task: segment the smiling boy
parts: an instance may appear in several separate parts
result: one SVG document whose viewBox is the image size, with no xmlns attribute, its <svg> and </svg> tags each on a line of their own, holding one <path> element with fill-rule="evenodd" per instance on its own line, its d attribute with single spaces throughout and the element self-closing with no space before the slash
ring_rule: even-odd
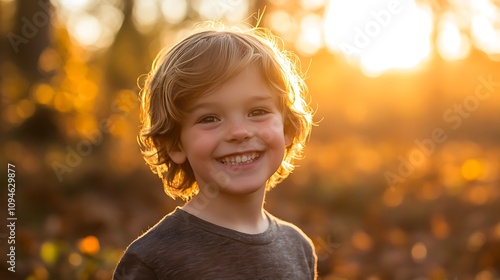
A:
<svg viewBox="0 0 500 280">
<path fill-rule="evenodd" d="M 253 29 L 248 31 L 222 29 L 199 32 L 188 37 L 156 59 L 142 92 L 142 128 L 139 139 L 144 156 L 151 169 L 162 179 L 166 193 L 174 198 L 179 197 L 187 201 L 184 206 L 177 208 L 130 245 L 115 270 L 114 279 L 316 279 L 316 257 L 311 240 L 298 228 L 273 216 L 263 208 L 265 193 L 285 178 L 294 168 L 293 161 L 299 158 L 312 126 L 312 111 L 304 100 L 305 86 L 292 57 L 276 46 L 274 37 L 262 30 Z"/>
</svg>

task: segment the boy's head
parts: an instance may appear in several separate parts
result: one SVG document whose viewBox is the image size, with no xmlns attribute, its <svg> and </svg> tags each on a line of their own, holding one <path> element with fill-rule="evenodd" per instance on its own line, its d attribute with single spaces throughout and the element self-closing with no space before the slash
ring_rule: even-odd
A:
<svg viewBox="0 0 500 280">
<path fill-rule="evenodd" d="M 277 47 L 275 37 L 262 30 L 254 29 L 248 31 L 220 29 L 200 32 L 187 37 L 167 52 L 160 53 L 156 59 L 142 91 L 142 106 L 141 117 L 143 126 L 139 136 L 139 142 L 146 161 L 152 170 L 162 179 L 166 193 L 172 197 L 180 197 L 187 201 L 199 191 L 195 175 L 189 160 L 180 160 L 175 156 L 177 151 L 183 151 L 181 133 L 189 126 L 192 104 L 218 90 L 229 81 L 238 76 L 246 69 L 257 69 L 270 92 L 276 96 L 276 107 L 281 116 L 283 133 L 288 141 L 284 151 L 284 156 L 279 167 L 267 181 L 266 188 L 270 189 L 286 177 L 294 168 L 293 161 L 301 156 L 304 145 L 312 127 L 312 111 L 304 99 L 306 87 L 297 67 L 295 57 Z"/>
</svg>

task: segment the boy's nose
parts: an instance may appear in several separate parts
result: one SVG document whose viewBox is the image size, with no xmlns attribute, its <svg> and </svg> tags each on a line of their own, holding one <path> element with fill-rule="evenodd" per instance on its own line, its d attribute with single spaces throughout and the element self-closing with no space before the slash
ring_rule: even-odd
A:
<svg viewBox="0 0 500 280">
<path fill-rule="evenodd" d="M 248 139 L 252 137 L 252 133 L 249 127 L 245 123 L 244 121 L 240 121 L 232 123 L 231 123 L 228 128 L 226 136 L 226 141 L 242 141 Z"/>
</svg>

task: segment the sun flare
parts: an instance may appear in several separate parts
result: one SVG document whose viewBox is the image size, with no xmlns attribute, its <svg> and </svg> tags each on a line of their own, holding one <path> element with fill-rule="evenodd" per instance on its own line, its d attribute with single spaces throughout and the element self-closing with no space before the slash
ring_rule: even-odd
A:
<svg viewBox="0 0 500 280">
<path fill-rule="evenodd" d="M 334 52 L 340 52 L 352 61 L 358 61 L 366 75 L 377 75 L 384 71 L 392 69 L 403 69 L 415 67 L 429 55 L 431 49 L 432 13 L 417 6 L 413 0 L 380 0 L 367 2 L 359 0 L 349 1 L 331 0 L 326 8 L 324 25 L 326 46 Z"/>
</svg>

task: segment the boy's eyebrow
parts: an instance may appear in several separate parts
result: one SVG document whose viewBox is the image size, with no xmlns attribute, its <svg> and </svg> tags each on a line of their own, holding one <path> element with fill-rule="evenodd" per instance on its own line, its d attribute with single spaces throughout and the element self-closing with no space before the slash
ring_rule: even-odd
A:
<svg viewBox="0 0 500 280">
<path fill-rule="evenodd" d="M 211 102 L 207 101 L 209 102 L 201 102 L 195 103 L 195 104 L 188 107 L 187 110 L 189 112 L 193 112 L 201 108 L 210 108 L 217 107 L 218 102 Z M 269 95 L 254 95 L 247 100 L 248 103 L 263 101 L 267 101 L 268 100 L 273 99 L 273 97 Z"/>
<path fill-rule="evenodd" d="M 250 97 L 248 101 L 251 102 L 261 101 L 265 101 L 269 100 L 273 98 L 271 95 L 255 95 L 251 97 Z"/>
<path fill-rule="evenodd" d="M 201 108 L 207 108 L 216 107 L 216 102 L 198 102 L 193 105 L 188 106 L 187 111 L 189 112 L 193 112 Z"/>
</svg>

